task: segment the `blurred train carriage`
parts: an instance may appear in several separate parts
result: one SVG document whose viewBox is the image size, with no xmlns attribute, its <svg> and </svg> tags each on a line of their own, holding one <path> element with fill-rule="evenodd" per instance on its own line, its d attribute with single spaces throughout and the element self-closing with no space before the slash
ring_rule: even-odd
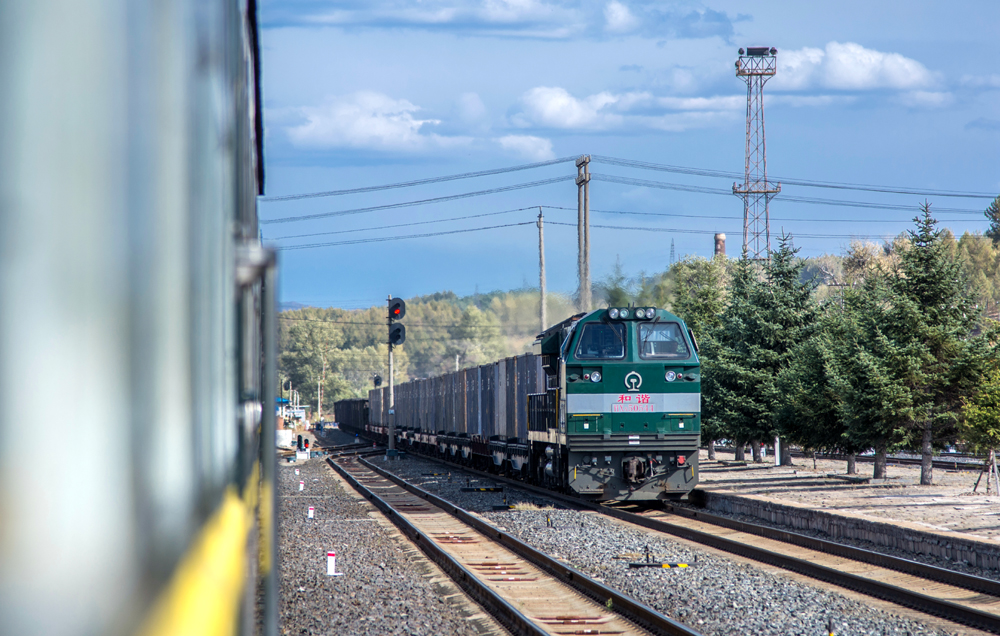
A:
<svg viewBox="0 0 1000 636">
<path fill-rule="evenodd" d="M 388 387 L 370 391 L 366 418 L 355 405 L 340 424 L 382 443 L 388 442 L 391 416 L 398 448 L 512 476 L 591 499 L 676 499 L 684 496 L 697 485 L 700 436 L 700 367 L 693 335 L 676 315 L 654 308 L 611 308 L 573 316 L 538 335 L 539 354 L 527 354 L 433 378 L 408 382 L 395 387 L 393 416 L 389 412 Z"/>
<path fill-rule="evenodd" d="M 0 632 L 17 636 L 277 634 L 274 419 L 275 258 L 260 246 L 256 199 L 263 191 L 262 133 L 255 0 L 32 1 L 0 3 L 0 84 L 4 88 L 0 137 L 0 390 L 10 402 L 0 412 Z"/>
</svg>

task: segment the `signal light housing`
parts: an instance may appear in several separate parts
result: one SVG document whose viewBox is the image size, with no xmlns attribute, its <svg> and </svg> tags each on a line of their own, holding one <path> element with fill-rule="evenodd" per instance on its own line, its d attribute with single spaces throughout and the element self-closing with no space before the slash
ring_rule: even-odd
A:
<svg viewBox="0 0 1000 636">
<path fill-rule="evenodd" d="M 394 346 L 403 344 L 406 338 L 404 325 L 400 323 L 393 323 L 389 330 L 389 344 Z"/>
<path fill-rule="evenodd" d="M 405 302 L 399 298 L 392 298 L 389 302 L 388 308 L 390 320 L 400 320 L 405 316 L 406 310 Z"/>
</svg>

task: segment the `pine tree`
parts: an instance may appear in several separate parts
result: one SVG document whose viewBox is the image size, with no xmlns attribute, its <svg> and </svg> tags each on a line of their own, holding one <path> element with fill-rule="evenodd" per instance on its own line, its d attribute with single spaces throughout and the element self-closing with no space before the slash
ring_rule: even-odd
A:
<svg viewBox="0 0 1000 636">
<path fill-rule="evenodd" d="M 930 204 L 922 205 L 922 216 L 915 218 L 916 228 L 909 232 L 910 246 L 901 252 L 899 271 L 891 280 L 894 291 L 918 308 L 912 323 L 900 324 L 895 337 L 900 346 L 919 348 L 923 364 L 921 373 L 913 376 L 911 387 L 916 398 L 912 427 L 915 438 L 919 434 L 922 458 L 921 485 L 932 484 L 932 455 L 934 446 L 955 437 L 958 412 L 964 392 L 976 376 L 976 362 L 970 348 L 972 336 L 979 314 L 970 293 L 971 288 L 960 261 L 946 243 L 944 231 L 936 229 L 937 222 L 931 215 Z"/>
<path fill-rule="evenodd" d="M 828 390 L 840 398 L 835 404 L 840 434 L 846 451 L 873 448 L 876 452 L 873 478 L 884 479 L 887 453 L 905 445 L 910 437 L 910 424 L 917 416 L 915 386 L 921 384 L 926 357 L 921 345 L 897 337 L 920 322 L 920 312 L 915 303 L 894 291 L 885 271 L 871 272 L 857 289 L 844 290 L 844 311 L 827 328 L 830 355 L 827 373 Z"/>
<path fill-rule="evenodd" d="M 990 204 L 984 212 L 984 214 L 991 224 L 985 234 L 985 235 L 991 238 L 994 244 L 1000 243 L 1000 196 L 997 196 Z"/>
<path fill-rule="evenodd" d="M 672 282 L 671 311 L 681 317 L 692 331 L 699 342 L 703 367 L 711 365 L 713 346 L 712 333 L 719 325 L 721 315 L 725 307 L 725 289 L 724 284 L 726 261 L 724 256 L 718 256 L 711 260 L 699 258 L 686 258 L 672 266 L 669 273 Z M 716 414 L 716 408 L 711 395 L 703 393 L 701 429 L 702 440 L 708 445 L 709 459 L 715 459 L 714 441 L 724 436 L 720 421 Z"/>
<path fill-rule="evenodd" d="M 699 258 L 686 258 L 673 266 L 670 272 L 674 282 L 671 300 L 671 311 L 681 317 L 697 336 L 717 326 L 725 306 L 725 256 L 718 256 L 710 260 Z"/>
<path fill-rule="evenodd" d="M 782 402 L 774 419 L 783 436 L 807 449 L 840 452 L 850 456 L 865 450 L 848 437 L 846 428 L 840 414 L 844 397 L 843 393 L 835 387 L 838 343 L 834 341 L 835 335 L 843 331 L 841 323 L 844 319 L 844 311 L 839 303 L 828 303 L 823 309 L 814 334 L 799 344 L 791 355 L 789 364 L 779 375 L 778 384 Z"/>
<path fill-rule="evenodd" d="M 776 432 L 776 416 L 782 400 L 777 377 L 790 364 L 795 347 L 812 334 L 816 319 L 816 308 L 811 297 L 812 285 L 800 281 L 803 264 L 797 257 L 788 235 L 779 238 L 779 247 L 761 267 L 744 257 L 736 263 L 732 276 L 728 304 L 711 336 L 711 348 L 706 354 L 707 364 L 703 392 L 721 429 L 739 443 L 768 439 Z M 754 458 L 759 459 L 758 450 L 755 446 Z"/>
</svg>

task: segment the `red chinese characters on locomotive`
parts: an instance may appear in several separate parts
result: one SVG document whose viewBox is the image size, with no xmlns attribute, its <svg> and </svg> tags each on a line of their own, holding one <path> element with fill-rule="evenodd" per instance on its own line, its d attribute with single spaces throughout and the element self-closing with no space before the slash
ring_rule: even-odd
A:
<svg viewBox="0 0 1000 636">
<path fill-rule="evenodd" d="M 651 402 L 651 394 L 620 394 L 617 399 L 615 404 L 612 405 L 612 412 L 654 412 L 654 406 Z"/>
</svg>

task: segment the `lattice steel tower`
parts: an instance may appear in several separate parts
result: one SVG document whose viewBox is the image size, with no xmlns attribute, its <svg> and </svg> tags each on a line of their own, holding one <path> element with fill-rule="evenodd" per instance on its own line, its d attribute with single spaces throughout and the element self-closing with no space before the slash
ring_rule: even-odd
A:
<svg viewBox="0 0 1000 636">
<path fill-rule="evenodd" d="M 768 183 L 766 168 L 766 149 L 763 100 L 763 87 L 767 80 L 775 74 L 777 49 L 765 47 L 748 47 L 746 51 L 739 49 L 739 58 L 736 64 L 736 75 L 746 81 L 748 89 L 747 102 L 745 180 L 743 184 L 733 184 L 733 192 L 744 199 L 744 225 L 743 244 L 748 258 L 755 260 L 767 260 L 769 256 L 769 200 L 780 191 L 780 184 Z"/>
</svg>

